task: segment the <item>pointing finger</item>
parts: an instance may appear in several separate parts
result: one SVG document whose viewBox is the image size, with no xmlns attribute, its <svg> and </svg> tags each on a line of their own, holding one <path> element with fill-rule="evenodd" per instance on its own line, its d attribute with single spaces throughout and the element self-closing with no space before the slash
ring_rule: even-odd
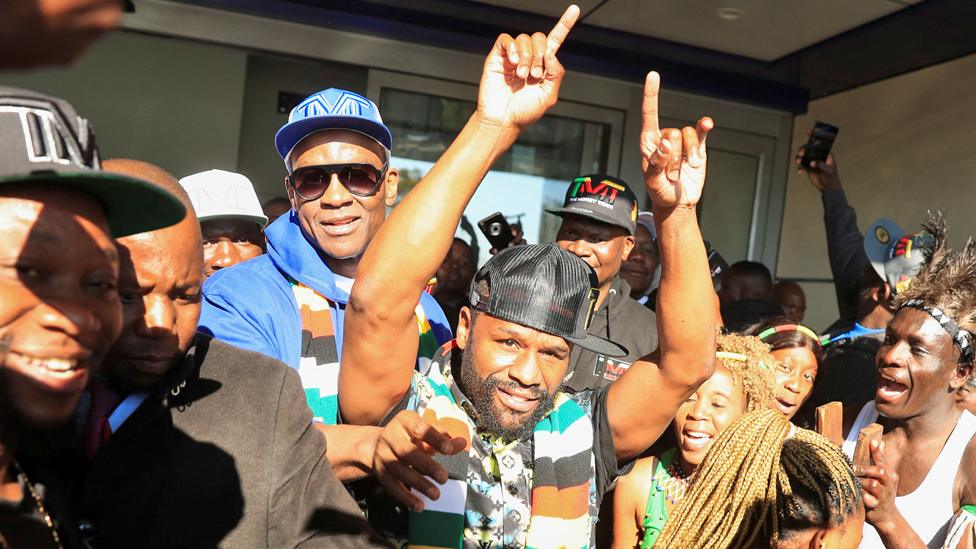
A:
<svg viewBox="0 0 976 549">
<path fill-rule="evenodd" d="M 553 55 L 556 54 L 579 17 L 580 11 L 579 7 L 574 4 L 568 7 L 560 19 L 553 28 L 548 35 L 547 46 L 547 51 Z"/>
<path fill-rule="evenodd" d="M 658 117 L 658 98 L 660 86 L 660 75 L 653 71 L 646 76 L 642 106 L 642 117 L 643 121 L 642 130 L 642 134 L 651 134 L 655 141 L 660 133 Z"/>
</svg>

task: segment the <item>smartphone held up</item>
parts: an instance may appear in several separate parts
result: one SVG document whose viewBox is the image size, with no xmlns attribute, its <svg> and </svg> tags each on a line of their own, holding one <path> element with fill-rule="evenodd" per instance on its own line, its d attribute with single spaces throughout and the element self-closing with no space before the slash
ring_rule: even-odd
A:
<svg viewBox="0 0 976 549">
<path fill-rule="evenodd" d="M 815 162 L 825 162 L 831 151 L 832 146 L 838 134 L 838 127 L 823 122 L 817 121 L 811 132 L 807 142 L 804 146 L 800 164 L 801 168 L 809 171 L 812 169 Z"/>
</svg>

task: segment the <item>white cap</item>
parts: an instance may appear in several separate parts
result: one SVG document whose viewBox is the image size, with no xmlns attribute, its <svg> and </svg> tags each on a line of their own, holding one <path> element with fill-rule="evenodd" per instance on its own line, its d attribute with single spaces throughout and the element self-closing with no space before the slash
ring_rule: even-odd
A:
<svg viewBox="0 0 976 549">
<path fill-rule="evenodd" d="M 213 169 L 184 177 L 179 181 L 189 196 L 199 221 L 204 221 L 221 218 L 243 218 L 254 222 L 263 228 L 268 222 L 268 218 L 264 215 L 258 198 L 250 180 L 244 175 L 217 169 Z"/>
<path fill-rule="evenodd" d="M 638 213 L 637 222 L 645 227 L 650 234 L 653 240 L 657 240 L 656 228 L 654 222 L 654 217 L 652 211 L 642 211 Z"/>
</svg>

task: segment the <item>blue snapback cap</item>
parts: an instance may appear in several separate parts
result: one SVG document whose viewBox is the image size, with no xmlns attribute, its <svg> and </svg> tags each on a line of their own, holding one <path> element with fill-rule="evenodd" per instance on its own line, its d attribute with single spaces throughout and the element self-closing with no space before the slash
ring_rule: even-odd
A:
<svg viewBox="0 0 976 549">
<path fill-rule="evenodd" d="M 318 131 L 332 129 L 346 129 L 361 133 L 377 141 L 388 150 L 392 150 L 392 136 L 390 130 L 384 125 L 377 106 L 370 100 L 356 93 L 335 88 L 329 88 L 309 96 L 291 110 L 287 123 L 278 130 L 275 137 L 275 145 L 280 156 L 285 159 L 297 143 L 309 135 Z"/>
</svg>

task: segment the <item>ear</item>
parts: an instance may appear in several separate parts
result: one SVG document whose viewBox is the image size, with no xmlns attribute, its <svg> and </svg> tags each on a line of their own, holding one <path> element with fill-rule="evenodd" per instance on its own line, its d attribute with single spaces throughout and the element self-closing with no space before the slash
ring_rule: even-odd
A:
<svg viewBox="0 0 976 549">
<path fill-rule="evenodd" d="M 465 306 L 460 309 L 458 322 L 455 337 L 457 346 L 462 350 L 466 348 L 467 341 L 471 333 L 472 327 L 473 311 L 467 306 Z"/>
<path fill-rule="evenodd" d="M 629 258 L 630 254 L 633 249 L 635 245 L 635 240 L 634 236 L 629 235 L 624 238 L 623 245 L 623 256 L 622 256 L 625 261 Z"/>
<path fill-rule="evenodd" d="M 808 547 L 811 549 L 827 549 L 827 543 L 825 539 L 826 535 L 826 530 L 818 529 L 814 534 L 811 539 Z"/>
<path fill-rule="evenodd" d="M 972 374 L 973 368 L 972 362 L 967 364 L 957 364 L 954 370 L 953 375 L 950 381 L 950 386 L 953 391 L 956 391 L 964 385 L 966 380 Z"/>
<path fill-rule="evenodd" d="M 398 191 L 399 175 L 397 169 L 392 167 L 387 170 L 385 185 L 385 203 L 387 207 L 392 207 L 396 200 Z"/>
</svg>

